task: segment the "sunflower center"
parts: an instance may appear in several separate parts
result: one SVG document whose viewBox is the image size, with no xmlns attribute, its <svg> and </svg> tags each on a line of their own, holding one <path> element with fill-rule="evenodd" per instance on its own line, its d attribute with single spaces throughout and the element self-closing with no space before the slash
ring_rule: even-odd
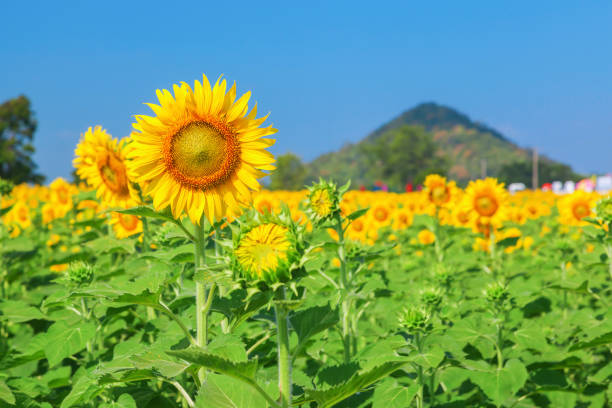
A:
<svg viewBox="0 0 612 408">
<path fill-rule="evenodd" d="M 175 179 L 185 186 L 195 189 L 204 189 L 212 187 L 228 178 L 233 172 L 239 161 L 239 148 L 234 134 L 227 128 L 221 125 L 217 126 L 203 121 L 194 121 L 185 126 L 166 140 L 165 148 L 165 158 L 167 167 L 173 175 Z"/>
<path fill-rule="evenodd" d="M 129 195 L 129 189 L 125 166 L 122 160 L 112 153 L 108 152 L 101 156 L 98 161 L 98 168 L 102 179 L 106 186 L 117 195 L 124 197 Z"/>
<path fill-rule="evenodd" d="M 278 267 L 280 262 L 287 259 L 287 253 L 290 247 L 290 243 L 287 238 L 288 228 L 274 224 L 264 224 L 254 228 L 245 235 L 235 252 L 238 261 L 243 268 L 250 273 L 254 274 L 261 278 L 264 271 L 275 271 Z"/>
<path fill-rule="evenodd" d="M 589 206 L 583 203 L 579 203 L 573 207 L 573 213 L 576 219 L 581 219 L 589 215 L 590 214 L 590 210 Z"/>
<path fill-rule="evenodd" d="M 496 212 L 498 208 L 498 204 L 496 200 L 490 196 L 486 195 L 484 196 L 480 196 L 475 199 L 475 208 L 478 213 L 482 216 L 492 216 Z"/>
</svg>

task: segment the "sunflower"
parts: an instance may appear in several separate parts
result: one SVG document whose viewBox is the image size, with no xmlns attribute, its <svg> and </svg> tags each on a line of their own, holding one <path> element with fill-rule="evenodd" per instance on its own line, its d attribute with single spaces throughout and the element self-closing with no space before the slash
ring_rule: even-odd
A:
<svg viewBox="0 0 612 408">
<path fill-rule="evenodd" d="M 132 235 L 142 232 L 142 221 L 136 216 L 129 214 L 125 214 L 113 212 L 111 216 L 110 224 L 112 225 L 116 236 L 121 239 L 126 238 Z"/>
<path fill-rule="evenodd" d="M 62 178 L 56 178 L 50 185 L 50 195 L 51 201 L 56 207 L 56 212 L 58 217 L 62 217 L 71 209 L 73 205 L 73 201 L 72 196 L 78 192 L 75 186 L 71 185 Z"/>
<path fill-rule="evenodd" d="M 161 209 L 169 206 L 175 219 L 186 213 L 193 222 L 199 224 L 203 214 L 210 220 L 217 220 L 229 215 L 240 214 L 240 207 L 251 203 L 251 190 L 259 190 L 258 179 L 266 175 L 262 170 L 273 170 L 274 156 L 264 149 L 274 144 L 274 139 L 261 139 L 276 132 L 271 126 L 260 128 L 267 117 L 256 119 L 256 105 L 247 115 L 250 92 L 237 99 L 235 83 L 226 93 L 227 81 L 219 79 L 212 88 L 205 74 L 202 83 L 196 80 L 193 89 L 188 84 L 174 85 L 174 97 L 168 90 L 156 91 L 160 105 L 148 104 L 157 116 L 136 116 L 135 130 L 132 134 L 133 148 L 130 153 L 133 168 L 140 183 L 147 183 L 143 190 L 153 198 L 153 204 L 156 209 Z"/>
<path fill-rule="evenodd" d="M 431 174 L 426 177 L 424 184 L 428 200 L 437 207 L 445 206 L 451 204 L 455 194 L 456 186 L 454 181 L 447 182 L 446 178 L 435 174 Z"/>
<path fill-rule="evenodd" d="M 392 208 L 390 203 L 381 201 L 373 205 L 368 212 L 369 217 L 378 228 L 388 225 L 391 221 Z"/>
<path fill-rule="evenodd" d="M 582 220 L 586 217 L 593 215 L 593 208 L 595 207 L 596 197 L 594 194 L 586 192 L 582 190 L 578 190 L 560 199 L 557 203 L 560 215 L 559 219 L 562 224 L 578 226 L 587 224 Z"/>
<path fill-rule="evenodd" d="M 120 142 L 112 138 L 101 126 L 97 126 L 93 129 L 89 127 L 82 137 L 75 150 L 76 157 L 73 162 L 77 175 L 86 180 L 87 184 L 96 190 L 96 194 L 106 206 L 128 208 L 137 204 L 139 200 L 136 190 L 132 186 L 130 182 L 134 177 L 126 166 L 126 138 Z"/>
<path fill-rule="evenodd" d="M 291 232 L 288 227 L 272 222 L 266 222 L 254 227 L 240 237 L 235 249 L 235 257 L 240 269 L 246 277 L 256 280 L 264 280 L 270 282 L 278 281 L 290 277 L 289 267 L 296 254 L 294 242 L 291 236 Z"/>
<path fill-rule="evenodd" d="M 418 234 L 418 241 L 423 245 L 429 245 L 435 242 L 435 234 L 431 231 L 427 229 L 422 229 Z"/>
<path fill-rule="evenodd" d="M 465 200 L 470 209 L 475 215 L 473 228 L 474 232 L 480 232 L 487 236 L 490 234 L 491 230 L 501 227 L 501 223 L 506 219 L 507 214 L 506 210 L 508 195 L 503 184 L 492 178 L 481 180 L 471 181 L 465 191 Z"/>
</svg>

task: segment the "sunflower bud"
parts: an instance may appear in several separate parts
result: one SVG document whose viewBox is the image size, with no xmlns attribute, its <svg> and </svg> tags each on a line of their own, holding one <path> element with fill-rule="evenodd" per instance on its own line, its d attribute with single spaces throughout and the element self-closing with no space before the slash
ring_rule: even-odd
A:
<svg viewBox="0 0 612 408">
<path fill-rule="evenodd" d="M 441 303 L 442 299 L 442 293 L 440 289 L 434 288 L 429 288 L 424 290 L 421 294 L 421 300 L 427 307 L 431 308 L 435 308 Z"/>
<path fill-rule="evenodd" d="M 87 285 L 92 282 L 94 275 L 94 270 L 93 266 L 87 263 L 81 261 L 77 261 L 70 264 L 70 266 L 68 270 L 68 274 L 70 281 L 78 286 L 83 286 Z"/>
<path fill-rule="evenodd" d="M 426 310 L 412 306 L 404 308 L 400 317 L 400 324 L 406 328 L 408 332 L 414 333 L 419 332 L 427 332 L 430 328 L 429 322 L 430 320 L 430 314 Z"/>
<path fill-rule="evenodd" d="M 601 219 L 605 222 L 612 222 L 612 196 L 604 198 L 599 201 L 596 206 L 596 211 L 597 217 Z"/>
<path fill-rule="evenodd" d="M 333 218 L 339 211 L 340 194 L 336 184 L 329 181 L 325 181 L 321 179 L 318 183 L 314 184 L 309 188 L 308 203 L 308 209 L 312 219 L 315 221 L 320 221 Z"/>
<path fill-rule="evenodd" d="M 288 225 L 276 220 L 258 223 L 242 232 L 235 243 L 234 260 L 237 269 L 246 278 L 253 281 L 260 280 L 270 284 L 289 281 L 292 276 L 292 270 L 301 255 L 300 247 L 297 242 L 297 236 L 294 225 Z"/>
<path fill-rule="evenodd" d="M 434 279 L 438 285 L 442 287 L 446 287 L 450 284 L 451 280 L 451 276 L 446 268 L 443 264 L 438 264 L 434 272 Z"/>
<path fill-rule="evenodd" d="M 488 301 L 500 305 L 504 303 L 508 299 L 509 295 L 505 287 L 498 283 L 494 283 L 489 285 L 485 290 L 484 293 Z"/>
</svg>

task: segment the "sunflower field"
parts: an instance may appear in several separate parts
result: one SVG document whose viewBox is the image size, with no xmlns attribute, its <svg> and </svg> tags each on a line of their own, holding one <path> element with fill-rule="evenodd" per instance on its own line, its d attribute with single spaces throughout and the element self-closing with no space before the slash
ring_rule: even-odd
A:
<svg viewBox="0 0 612 408">
<path fill-rule="evenodd" d="M 249 111 L 250 92 L 237 99 L 236 88 L 221 78 L 212 86 L 204 75 L 203 80 L 156 92 L 160 104 L 149 104 L 155 116 L 137 116 L 131 136 L 118 142 L 100 126 L 87 129 L 76 146 L 74 163 L 79 185 L 58 178 L 48 186 L 16 185 L 0 181 L 0 407 L 247 408 L 568 407 L 612 407 L 612 197 L 582 191 L 563 196 L 534 190 L 510 195 L 496 179 L 473 180 L 464 190 L 438 174 L 427 177 L 423 191 L 403 194 L 359 191 L 323 179 L 297 192 L 260 190 L 260 179 L 274 169 L 274 156 L 267 151 L 276 130 L 257 117 L 256 105 Z"/>
</svg>

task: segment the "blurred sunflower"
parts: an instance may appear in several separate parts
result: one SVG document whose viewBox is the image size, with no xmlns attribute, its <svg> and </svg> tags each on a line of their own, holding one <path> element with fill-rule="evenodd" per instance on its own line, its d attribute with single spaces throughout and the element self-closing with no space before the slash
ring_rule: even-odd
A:
<svg viewBox="0 0 612 408">
<path fill-rule="evenodd" d="M 139 202 L 136 190 L 132 186 L 130 182 L 134 177 L 126 166 L 125 153 L 126 155 L 125 139 L 119 142 L 98 125 L 93 129 L 89 127 L 82 137 L 75 150 L 76 157 L 73 162 L 77 175 L 85 180 L 89 186 L 96 189 L 96 196 L 101 199 L 103 204 L 110 207 L 121 207 L 126 208 L 134 206 Z"/>
<path fill-rule="evenodd" d="M 592 193 L 589 193 L 582 190 L 578 190 L 559 200 L 557 204 L 560 216 L 559 219 L 562 224 L 578 226 L 587 224 L 583 220 L 585 217 L 592 216 L 594 207 L 598 197 Z"/>
<path fill-rule="evenodd" d="M 429 174 L 424 181 L 425 190 L 428 200 L 437 207 L 445 206 L 451 204 L 455 194 L 456 188 L 455 181 L 447 182 L 446 178 L 435 174 Z"/>
<path fill-rule="evenodd" d="M 273 170 L 274 156 L 265 149 L 274 144 L 275 140 L 262 138 L 277 131 L 270 126 L 259 128 L 268 116 L 256 119 L 256 106 L 247 114 L 250 91 L 237 100 L 235 83 L 228 91 L 226 81 L 219 79 L 212 88 L 205 74 L 202 83 L 196 80 L 193 89 L 186 83 L 173 86 L 174 96 L 166 90 L 156 92 L 160 105 L 148 104 L 155 113 L 155 117 L 142 115 L 137 116 L 132 135 L 133 147 L 129 155 L 132 160 L 131 166 L 137 174 L 139 183 L 148 183 L 144 188 L 145 193 L 152 196 L 155 209 L 170 207 L 174 217 L 178 218 L 185 212 L 194 223 L 199 223 L 204 213 L 209 220 L 217 220 L 229 215 L 239 215 L 242 206 L 251 203 L 251 190 L 259 190 L 258 179 L 266 175 L 262 170 Z"/>
<path fill-rule="evenodd" d="M 111 216 L 110 224 L 112 225 L 114 231 L 116 236 L 121 239 L 126 238 L 137 233 L 142 232 L 142 221 L 136 216 L 128 214 L 113 212 Z"/>
<path fill-rule="evenodd" d="M 491 233 L 491 228 L 495 229 L 501 227 L 501 223 L 506 219 L 506 204 L 508 196 L 503 184 L 492 178 L 481 180 L 471 181 L 465 191 L 465 200 L 470 209 L 476 216 L 474 220 L 473 231 L 482 233 L 487 236 Z M 486 229 L 482 228 L 486 225 Z"/>
</svg>

